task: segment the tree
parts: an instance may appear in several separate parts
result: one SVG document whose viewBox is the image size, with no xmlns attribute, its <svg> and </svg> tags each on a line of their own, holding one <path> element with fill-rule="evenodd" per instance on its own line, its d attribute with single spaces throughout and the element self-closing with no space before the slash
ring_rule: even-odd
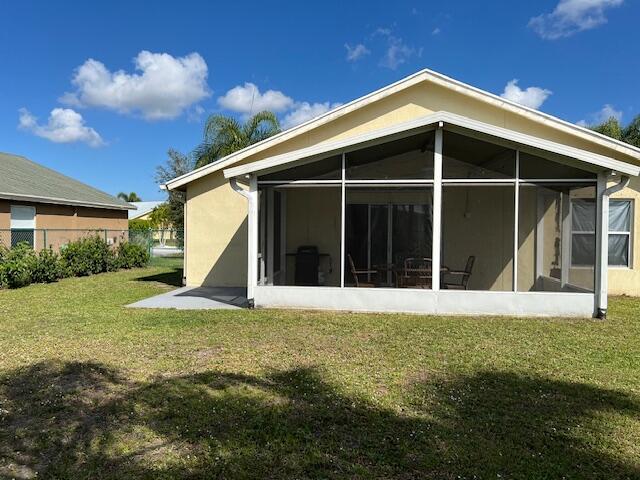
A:
<svg viewBox="0 0 640 480">
<path fill-rule="evenodd" d="M 640 147 L 640 115 L 637 115 L 627 126 L 623 128 L 615 117 L 611 117 L 604 122 L 598 125 L 590 127 L 593 130 L 618 140 L 620 140 L 637 147 Z"/>
<path fill-rule="evenodd" d="M 640 147 L 640 115 L 637 115 L 624 129 L 622 133 L 623 139 L 626 142 L 637 147 Z"/>
<path fill-rule="evenodd" d="M 222 115 L 212 115 L 207 119 L 204 130 L 204 140 L 194 151 L 195 167 L 200 167 L 272 136 L 280 132 L 280 126 L 277 118 L 274 113 L 267 111 L 262 111 L 251 117 L 243 124 L 233 118 Z"/>
<path fill-rule="evenodd" d="M 597 132 L 618 140 L 622 140 L 622 128 L 618 120 L 614 117 L 610 117 L 609 119 L 602 123 L 598 125 L 591 127 L 591 129 Z"/>
<path fill-rule="evenodd" d="M 175 178 L 188 173 L 194 169 L 194 162 L 192 157 L 181 153 L 173 149 L 169 149 L 167 153 L 168 157 L 165 164 L 157 167 L 156 172 L 155 179 L 158 183 L 163 184 Z M 176 229 L 178 238 L 181 243 L 183 239 L 184 223 L 183 211 L 184 213 L 185 193 L 181 191 L 169 191 L 169 196 L 167 202 L 169 214 L 168 212 L 170 224 Z"/>
<path fill-rule="evenodd" d="M 117 193 L 117 197 L 125 201 L 126 202 L 140 202 L 143 200 L 134 192 L 127 193 L 123 192 Z"/>
<path fill-rule="evenodd" d="M 162 203 L 154 208 L 149 215 L 149 220 L 152 228 L 156 230 L 160 230 L 160 243 L 163 247 L 165 244 L 165 232 L 171 225 L 171 212 L 170 207 L 168 203 Z"/>
</svg>

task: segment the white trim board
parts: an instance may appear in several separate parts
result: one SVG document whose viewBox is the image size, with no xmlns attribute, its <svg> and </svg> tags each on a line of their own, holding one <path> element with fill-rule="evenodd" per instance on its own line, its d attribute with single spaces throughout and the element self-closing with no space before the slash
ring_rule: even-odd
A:
<svg viewBox="0 0 640 480">
<path fill-rule="evenodd" d="M 335 287 L 257 286 L 254 291 L 254 301 L 257 308 L 282 308 L 336 310 L 366 312 L 399 312 L 420 314 L 537 316 L 562 317 L 577 317 L 592 318 L 595 312 L 595 293 L 551 292 L 522 292 L 462 291 L 445 290 L 437 291 L 416 289 Z"/>
<path fill-rule="evenodd" d="M 345 104 L 317 117 L 225 157 L 172 180 L 161 187 L 171 190 L 176 189 L 204 176 L 227 167 L 249 156 L 291 139 L 381 99 L 423 82 L 432 83 L 522 116 L 537 123 L 545 125 L 636 158 L 640 161 L 640 149 L 556 117 L 516 103 L 431 70 L 424 69 L 400 80 Z"/>
<path fill-rule="evenodd" d="M 304 159 L 319 158 L 342 152 L 346 149 L 357 147 L 362 148 L 379 140 L 422 131 L 441 124 L 452 125 L 508 141 L 520 146 L 522 145 L 576 159 L 601 168 L 635 176 L 640 175 L 640 166 L 634 165 L 590 152 L 478 121 L 452 113 L 441 111 L 406 122 L 338 141 L 323 143 L 275 156 L 248 164 L 230 168 L 224 170 L 225 177 L 229 178 L 262 172 Z"/>
</svg>

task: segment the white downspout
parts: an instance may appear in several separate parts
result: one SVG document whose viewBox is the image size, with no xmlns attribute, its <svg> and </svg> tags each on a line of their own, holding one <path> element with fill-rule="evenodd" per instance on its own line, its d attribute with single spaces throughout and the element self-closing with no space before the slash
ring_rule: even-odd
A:
<svg viewBox="0 0 640 480">
<path fill-rule="evenodd" d="M 598 210 L 598 217 L 599 233 L 597 239 L 596 279 L 597 297 L 597 318 L 602 319 L 606 319 L 608 303 L 607 295 L 608 293 L 608 243 L 609 221 L 609 196 L 627 187 L 630 181 L 630 177 L 626 176 L 621 176 L 619 182 L 609 188 L 605 188 L 610 176 L 603 173 L 599 179 L 599 183 L 598 187 L 599 193 L 598 203 L 600 204 Z"/>
<path fill-rule="evenodd" d="M 256 282 L 257 244 L 257 180 L 254 174 L 250 180 L 250 187 L 248 191 L 239 186 L 236 178 L 230 178 L 229 183 L 232 189 L 244 197 L 248 200 L 248 218 L 247 257 L 247 298 L 250 309 L 254 307 L 254 287 Z"/>
</svg>

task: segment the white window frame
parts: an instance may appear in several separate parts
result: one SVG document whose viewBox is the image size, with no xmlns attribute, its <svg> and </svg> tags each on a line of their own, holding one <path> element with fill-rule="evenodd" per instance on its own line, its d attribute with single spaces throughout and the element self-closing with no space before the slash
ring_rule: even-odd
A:
<svg viewBox="0 0 640 480">
<path fill-rule="evenodd" d="M 627 265 L 612 265 L 607 262 L 607 268 L 618 269 L 628 269 L 632 268 L 633 262 L 633 235 L 634 203 L 632 199 L 624 198 L 611 198 L 608 202 L 625 202 L 630 203 L 630 208 L 629 213 L 630 217 L 629 226 L 630 224 L 629 231 L 608 231 L 608 235 L 609 239 L 613 235 L 628 235 L 628 251 L 627 255 L 628 261 Z M 571 209 L 570 212 L 571 226 L 569 246 L 570 267 L 574 269 L 590 269 L 595 267 L 591 265 L 574 264 L 572 253 L 573 239 L 574 235 L 596 235 L 596 231 L 576 231 L 573 227 L 573 206 L 575 201 L 592 201 L 589 199 L 574 198 L 570 200 Z"/>
<path fill-rule="evenodd" d="M 631 269 L 633 265 L 633 238 L 635 205 L 633 199 L 627 198 L 611 198 L 609 203 L 622 202 L 629 203 L 630 206 L 629 211 L 629 231 L 614 231 L 608 230 L 609 238 L 613 235 L 626 235 L 628 238 L 627 249 L 628 247 L 627 256 L 627 265 L 614 265 L 608 264 L 608 267 L 614 269 Z"/>
<path fill-rule="evenodd" d="M 36 233 L 37 229 L 37 210 L 35 206 L 31 205 L 20 205 L 10 204 L 10 236 L 13 230 L 33 230 L 33 249 L 36 250 L 37 246 L 37 237 Z M 33 228 L 23 228 L 13 227 L 13 208 L 20 209 L 30 209 L 33 213 Z"/>
</svg>

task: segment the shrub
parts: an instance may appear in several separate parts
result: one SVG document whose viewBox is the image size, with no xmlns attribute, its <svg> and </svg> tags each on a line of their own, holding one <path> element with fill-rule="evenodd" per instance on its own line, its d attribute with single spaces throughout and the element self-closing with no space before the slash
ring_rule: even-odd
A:
<svg viewBox="0 0 640 480">
<path fill-rule="evenodd" d="M 19 243 L 10 250 L 2 252 L 2 263 L 0 263 L 0 285 L 4 287 L 15 288 L 25 286 L 31 283 L 33 274 L 37 267 L 38 257 L 28 243 Z"/>
<path fill-rule="evenodd" d="M 144 246 L 137 243 L 129 242 L 123 242 L 118 246 L 117 255 L 117 263 L 120 268 L 124 268 L 126 269 L 146 266 L 149 261 L 149 252 Z"/>
<path fill-rule="evenodd" d="M 62 259 L 70 275 L 75 276 L 83 276 L 115 270 L 116 266 L 115 255 L 104 240 L 98 236 L 94 236 L 78 240 L 67 244 L 61 252 Z"/>
<path fill-rule="evenodd" d="M 49 248 L 40 251 L 37 257 L 36 267 L 32 273 L 32 283 L 50 283 L 66 276 L 66 269 L 62 259 L 59 255 Z"/>
</svg>

